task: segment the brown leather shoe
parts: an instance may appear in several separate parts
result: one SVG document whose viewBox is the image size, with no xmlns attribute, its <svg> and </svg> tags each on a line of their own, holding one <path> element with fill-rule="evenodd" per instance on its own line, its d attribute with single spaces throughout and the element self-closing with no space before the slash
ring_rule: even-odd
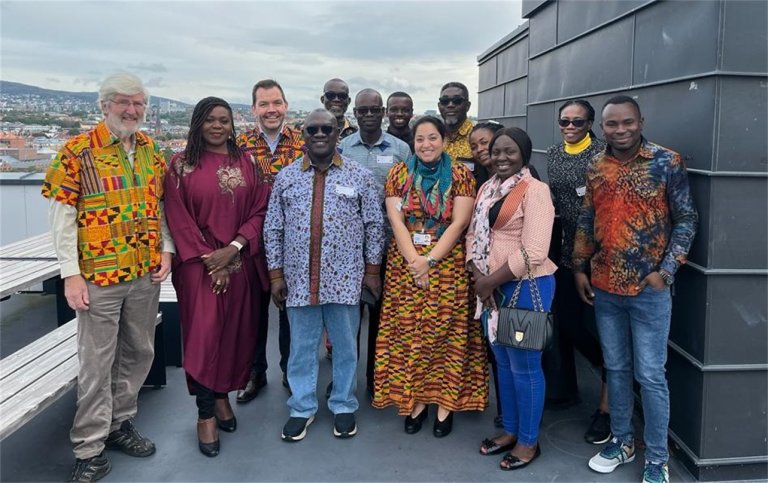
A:
<svg viewBox="0 0 768 483">
<path fill-rule="evenodd" d="M 246 403 L 256 398 L 261 390 L 267 383 L 266 373 L 262 372 L 253 374 L 244 389 L 239 391 L 236 398 L 236 403 Z"/>
</svg>

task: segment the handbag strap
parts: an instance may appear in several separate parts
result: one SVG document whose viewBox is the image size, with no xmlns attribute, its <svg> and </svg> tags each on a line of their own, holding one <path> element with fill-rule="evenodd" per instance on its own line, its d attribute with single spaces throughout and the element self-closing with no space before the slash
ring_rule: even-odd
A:
<svg viewBox="0 0 768 483">
<path fill-rule="evenodd" d="M 520 247 L 522 252 L 526 267 L 526 275 L 520 279 L 513 293 L 510 307 L 515 308 L 518 300 L 523 280 L 527 279 L 529 282 L 529 287 L 534 311 L 541 312 L 545 312 L 536 279 L 533 277 L 530 265 L 530 260 L 524 247 Z"/>
<path fill-rule="evenodd" d="M 528 186 L 528 180 L 520 180 L 517 184 L 507 195 L 503 203 L 493 227 L 495 229 L 502 227 L 510 220 L 521 204 Z"/>
</svg>

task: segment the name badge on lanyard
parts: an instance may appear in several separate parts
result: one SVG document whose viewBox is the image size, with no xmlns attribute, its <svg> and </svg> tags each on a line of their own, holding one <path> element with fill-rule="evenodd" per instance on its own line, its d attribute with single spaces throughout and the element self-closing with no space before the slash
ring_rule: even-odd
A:
<svg viewBox="0 0 768 483">
<path fill-rule="evenodd" d="M 432 238 L 431 234 L 419 232 L 413 234 L 413 241 L 414 245 L 418 245 L 427 246 L 431 244 Z"/>
</svg>

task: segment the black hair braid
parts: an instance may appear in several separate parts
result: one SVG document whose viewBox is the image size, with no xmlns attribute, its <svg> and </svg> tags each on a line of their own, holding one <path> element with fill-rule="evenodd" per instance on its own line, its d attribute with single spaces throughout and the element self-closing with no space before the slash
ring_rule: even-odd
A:
<svg viewBox="0 0 768 483">
<path fill-rule="evenodd" d="M 234 125 L 234 117 L 231 107 L 225 100 L 215 97 L 207 97 L 198 102 L 193 111 L 187 138 L 187 144 L 184 153 L 184 163 L 193 168 L 197 167 L 200 158 L 205 148 L 205 142 L 202 136 L 202 127 L 212 109 L 220 106 L 225 108 L 229 113 L 231 121 L 231 131 L 226 139 L 228 155 L 230 162 L 238 159 L 242 154 L 240 149 L 236 143 L 236 133 Z"/>
</svg>

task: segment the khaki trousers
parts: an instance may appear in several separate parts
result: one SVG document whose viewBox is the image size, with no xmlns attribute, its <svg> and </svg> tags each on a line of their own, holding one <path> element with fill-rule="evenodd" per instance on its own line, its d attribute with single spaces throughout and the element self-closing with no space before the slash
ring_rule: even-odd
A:
<svg viewBox="0 0 768 483">
<path fill-rule="evenodd" d="M 77 401 L 77 408 L 70 436 L 76 458 L 84 459 L 99 455 L 103 450 L 105 441 L 109 433 L 119 428 L 122 422 L 135 416 L 137 409 L 137 396 L 153 362 L 155 322 L 158 311 L 160 285 L 151 285 L 150 276 L 146 275 L 131 281 L 103 287 L 88 282 L 89 310 L 78 312 L 78 349 L 79 367 Z"/>
</svg>

